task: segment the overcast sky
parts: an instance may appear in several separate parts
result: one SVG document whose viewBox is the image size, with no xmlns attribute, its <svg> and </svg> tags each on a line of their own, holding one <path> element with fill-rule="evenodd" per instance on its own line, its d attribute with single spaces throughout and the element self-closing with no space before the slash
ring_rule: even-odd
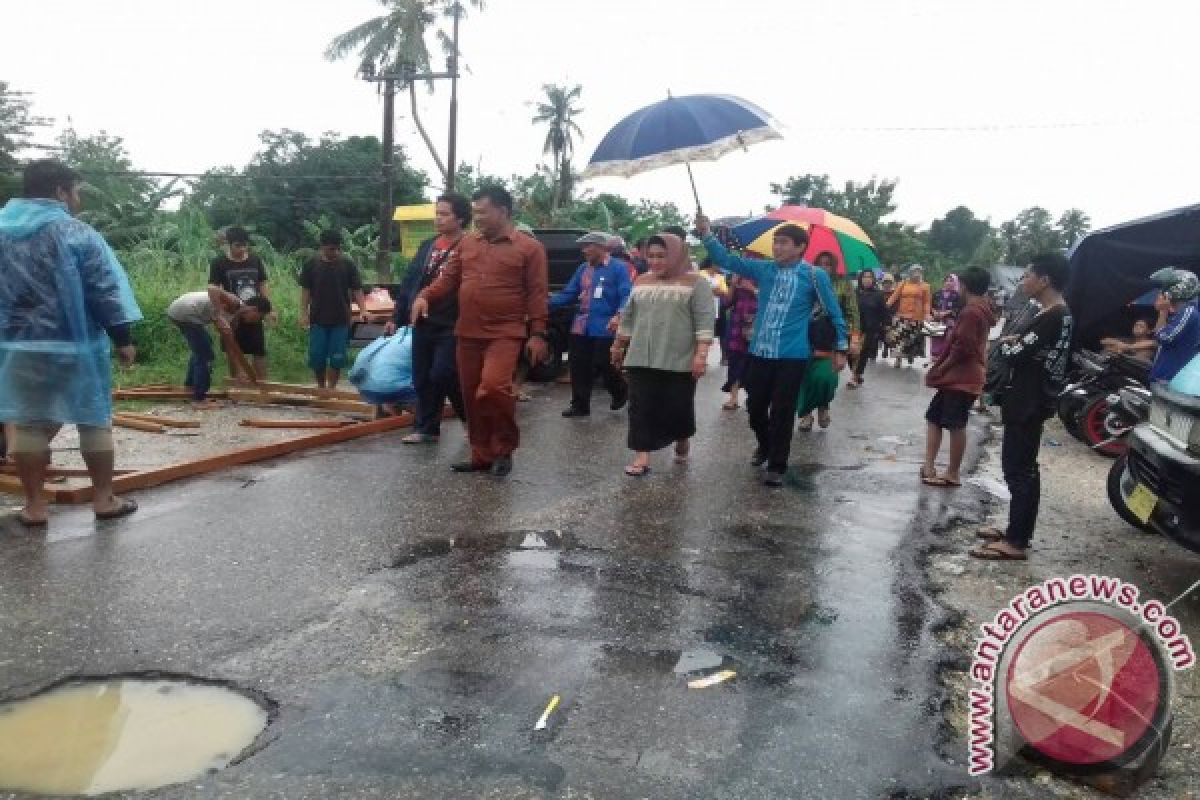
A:
<svg viewBox="0 0 1200 800">
<path fill-rule="evenodd" d="M 714 216 L 755 212 L 772 201 L 768 184 L 798 173 L 828 173 L 835 181 L 897 178 L 897 219 L 923 224 L 961 203 L 998 224 L 1028 205 L 1085 209 L 1098 227 L 1200 200 L 1200 107 L 1198 103 L 1200 4 L 1186 0 L 742 0 L 489 0 L 462 25 L 462 46 L 469 73 L 460 86 L 460 159 L 495 174 L 528 173 L 540 159 L 544 133 L 529 122 L 543 82 L 583 85 L 576 165 L 582 167 L 608 128 L 629 112 L 672 93 L 730 93 L 754 101 L 781 120 L 785 137 L 695 168 L 705 211 Z M 258 147 L 258 131 L 288 127 L 316 136 L 325 131 L 378 135 L 381 108 L 372 87 L 354 78 L 354 61 L 329 64 L 321 55 L 330 37 L 379 12 L 376 0 L 206 0 L 43 0 L 37 3 L 4 2 L 0 78 L 34 94 L 35 111 L 88 134 L 101 130 L 123 136 L 138 168 L 196 173 L 220 164 L 244 165 Z M 584 187 L 692 206 L 685 171 L 675 167 L 629 179 L 604 178 Z M 444 151 L 448 86 L 421 98 L 424 117 Z M 398 103 L 397 135 L 417 165 L 435 173 L 407 115 L 407 103 Z"/>
</svg>

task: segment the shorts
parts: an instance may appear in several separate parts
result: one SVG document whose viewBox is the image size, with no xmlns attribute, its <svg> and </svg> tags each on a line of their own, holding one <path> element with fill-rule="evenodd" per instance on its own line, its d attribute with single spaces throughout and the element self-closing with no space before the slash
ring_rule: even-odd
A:
<svg viewBox="0 0 1200 800">
<path fill-rule="evenodd" d="M 261 321 L 256 323 L 249 323 L 239 322 L 234 329 L 234 338 L 239 348 L 244 355 L 254 357 L 265 357 L 266 353 L 264 328 Z M 225 349 L 224 341 L 222 341 L 222 349 Z"/>
<path fill-rule="evenodd" d="M 9 452 L 15 455 L 48 455 L 50 451 L 50 443 L 62 427 L 59 423 L 32 424 L 18 423 L 14 427 L 13 441 L 7 444 Z M 80 444 L 80 451 L 84 454 L 113 453 L 114 446 L 111 428 L 85 425 L 77 425 Z"/>
<path fill-rule="evenodd" d="M 947 430 L 961 430 L 966 428 L 969 417 L 969 411 L 976 401 L 977 396 L 966 392 L 949 389 L 938 389 L 935 394 L 926 412 L 925 419 L 932 425 Z"/>
<path fill-rule="evenodd" d="M 309 330 L 309 341 L 308 364 L 315 371 L 323 371 L 326 367 L 338 370 L 344 369 L 347 359 L 347 350 L 350 330 L 349 325 L 328 326 L 312 324 Z"/>
</svg>

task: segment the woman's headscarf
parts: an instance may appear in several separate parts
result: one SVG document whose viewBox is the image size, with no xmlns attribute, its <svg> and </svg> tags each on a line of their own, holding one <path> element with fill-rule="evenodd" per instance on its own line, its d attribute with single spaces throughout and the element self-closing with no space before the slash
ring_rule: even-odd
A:
<svg viewBox="0 0 1200 800">
<path fill-rule="evenodd" d="M 908 268 L 905 278 L 910 281 L 920 282 L 923 278 L 923 269 L 920 265 L 914 264 Z"/>
<path fill-rule="evenodd" d="M 959 279 L 956 274 L 951 273 L 945 278 L 942 289 L 957 294 L 961 294 L 961 288 Z"/>
<path fill-rule="evenodd" d="M 665 244 L 667 268 L 661 275 L 665 278 L 675 278 L 691 271 L 691 260 L 685 243 L 679 236 L 669 233 L 660 233 L 653 236 L 647 244 L 651 243 L 657 238 Z"/>
</svg>

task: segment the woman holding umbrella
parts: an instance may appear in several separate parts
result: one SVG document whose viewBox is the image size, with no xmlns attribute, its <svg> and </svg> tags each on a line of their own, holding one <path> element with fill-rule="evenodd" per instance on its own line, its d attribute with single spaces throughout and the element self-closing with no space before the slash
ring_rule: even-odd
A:
<svg viewBox="0 0 1200 800">
<path fill-rule="evenodd" d="M 924 354 L 923 324 L 931 318 L 932 310 L 931 305 L 932 299 L 929 285 L 923 279 L 923 268 L 919 265 L 914 265 L 909 268 L 906 278 L 893 292 L 888 300 L 888 305 L 895 313 L 895 318 L 889 331 L 890 346 L 895 350 L 894 368 L 899 368 L 904 357 L 911 366 L 916 357 Z"/>
<path fill-rule="evenodd" d="M 648 238 L 645 254 L 650 271 L 638 278 L 622 314 L 618 333 L 611 350 L 613 366 L 627 370 L 629 385 L 629 419 L 628 446 L 636 453 L 633 462 L 625 468 L 625 473 L 636 478 L 650 473 L 650 453 L 675 443 L 675 463 L 686 463 L 695 429 L 695 382 L 704 374 L 713 337 L 715 305 L 710 282 L 704 274 L 692 271 L 686 243 L 675 234 L 663 233 Z"/>
</svg>

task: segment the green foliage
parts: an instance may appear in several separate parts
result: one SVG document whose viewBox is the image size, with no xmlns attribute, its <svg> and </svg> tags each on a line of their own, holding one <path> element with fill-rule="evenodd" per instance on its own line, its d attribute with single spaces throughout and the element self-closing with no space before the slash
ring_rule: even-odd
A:
<svg viewBox="0 0 1200 800">
<path fill-rule="evenodd" d="M 375 136 L 342 138 L 338 133 L 326 133 L 316 142 L 301 133 L 285 129 L 260 133 L 263 148 L 240 173 L 229 166 L 211 171 L 194 184 L 185 204 L 203 210 L 214 227 L 240 224 L 264 237 L 282 250 L 292 250 L 310 241 L 303 221 L 325 216 L 333 226 L 355 231 L 376 222 L 379 206 L 379 165 L 382 159 L 382 145 Z M 408 166 L 404 148 L 394 149 L 394 198 L 397 205 L 423 202 L 428 179 L 424 173 Z"/>
<path fill-rule="evenodd" d="M 359 267 L 360 271 L 365 272 L 370 268 L 378 251 L 378 225 L 373 222 L 353 229 L 343 227 L 338 229 L 343 238 L 342 253 Z M 320 236 L 323 231 L 337 228 L 331 216 L 323 213 L 317 220 L 302 220 L 307 239 L 306 247 L 294 252 L 293 256 L 305 260 L 315 253 L 318 246 Z"/>
<path fill-rule="evenodd" d="M 992 234 L 992 228 L 988 220 L 978 219 L 966 206 L 958 206 L 945 214 L 942 218 L 932 222 L 927 237 L 929 247 L 944 256 L 961 264 L 968 264 L 982 245 Z"/>
</svg>

